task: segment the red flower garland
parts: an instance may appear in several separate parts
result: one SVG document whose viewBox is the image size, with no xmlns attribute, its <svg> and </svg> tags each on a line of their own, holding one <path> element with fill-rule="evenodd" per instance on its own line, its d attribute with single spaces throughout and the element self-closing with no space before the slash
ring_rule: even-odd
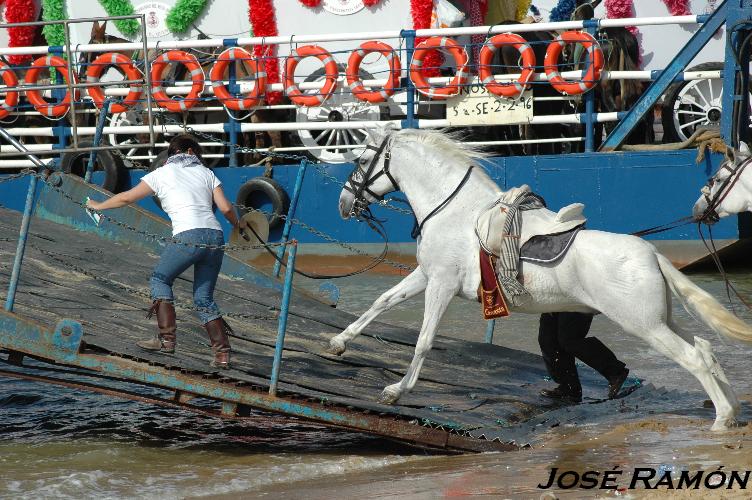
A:
<svg viewBox="0 0 752 500">
<path fill-rule="evenodd" d="M 413 29 L 430 29 L 431 17 L 433 9 L 434 0 L 411 0 L 411 13 L 413 21 Z M 433 50 L 424 57 L 424 74 L 429 77 L 438 76 L 439 71 L 443 58 L 439 52 Z M 416 46 L 426 38 L 418 38 L 414 41 Z"/>
<path fill-rule="evenodd" d="M 278 35 L 274 9 L 271 0 L 249 0 L 249 19 L 253 30 L 254 36 L 267 37 Z M 280 83 L 280 78 L 278 61 L 274 54 L 276 50 L 276 45 L 256 45 L 254 48 L 254 55 L 263 60 L 268 83 Z M 282 99 L 282 94 L 279 92 L 268 92 L 266 98 L 267 104 L 278 104 Z"/>
<path fill-rule="evenodd" d="M 33 0 L 5 0 L 5 18 L 7 23 L 13 23 L 30 22 L 35 20 L 36 8 Z M 35 38 L 36 27 L 32 26 L 18 27 L 8 28 L 9 40 L 9 47 L 26 47 L 32 45 Z M 21 64 L 31 60 L 32 55 L 10 55 L 7 60 L 12 64 Z M 4 1 L 0 0 L 0 4 Z"/>
</svg>

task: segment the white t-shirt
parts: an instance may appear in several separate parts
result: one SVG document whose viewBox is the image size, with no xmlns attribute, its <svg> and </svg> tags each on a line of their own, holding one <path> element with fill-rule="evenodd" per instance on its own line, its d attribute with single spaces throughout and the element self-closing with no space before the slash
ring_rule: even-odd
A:
<svg viewBox="0 0 752 500">
<path fill-rule="evenodd" d="M 161 167 L 145 175 L 142 179 L 154 192 L 161 202 L 162 208 L 168 215 L 172 223 L 172 231 L 173 235 L 192 229 L 207 228 L 223 230 L 213 212 L 213 190 L 221 184 L 212 171 L 204 166 L 192 155 L 180 154 L 172 157 Z"/>
</svg>

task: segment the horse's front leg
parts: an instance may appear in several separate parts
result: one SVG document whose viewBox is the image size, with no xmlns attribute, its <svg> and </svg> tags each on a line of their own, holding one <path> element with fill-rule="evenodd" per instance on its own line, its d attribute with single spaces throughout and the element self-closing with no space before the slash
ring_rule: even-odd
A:
<svg viewBox="0 0 752 500">
<path fill-rule="evenodd" d="M 414 356 L 404 377 L 400 382 L 386 387 L 379 397 L 379 402 L 385 404 L 391 404 L 395 402 L 403 395 L 412 390 L 418 379 L 421 368 L 427 354 L 431 350 L 437 327 L 451 300 L 457 294 L 457 287 L 453 288 L 445 283 L 441 283 L 433 279 L 427 286 L 425 296 L 425 308 L 423 322 L 416 346 Z"/>
<path fill-rule="evenodd" d="M 395 286 L 384 293 L 376 300 L 368 310 L 342 332 L 331 339 L 327 351 L 332 354 L 339 355 L 345 352 L 347 343 L 359 335 L 378 315 L 396 305 L 414 296 L 422 291 L 426 288 L 427 279 L 419 266 Z"/>
</svg>

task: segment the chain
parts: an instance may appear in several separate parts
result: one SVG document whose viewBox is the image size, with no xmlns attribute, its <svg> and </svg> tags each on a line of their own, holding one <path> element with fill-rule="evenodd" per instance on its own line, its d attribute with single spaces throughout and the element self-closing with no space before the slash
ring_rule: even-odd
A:
<svg viewBox="0 0 752 500">
<path fill-rule="evenodd" d="M 0 183 L 8 182 L 22 178 L 28 175 L 33 175 L 37 174 L 32 170 L 30 169 L 26 169 L 16 174 L 12 174 L 0 178 Z"/>
<path fill-rule="evenodd" d="M 152 299 L 151 294 L 141 289 L 129 286 L 124 284 L 98 275 L 63 259 L 64 254 L 60 254 L 43 249 L 32 244 L 32 248 L 65 266 L 79 273 L 105 284 L 115 287 L 124 291 L 129 294 L 143 297 L 151 301 Z M 254 315 L 245 313 L 235 313 L 223 312 L 223 316 L 239 319 L 262 320 L 276 320 L 277 316 Z M 217 311 L 206 308 L 197 307 L 186 302 L 179 301 L 175 301 L 174 305 L 182 309 L 198 312 L 214 313 Z"/>
</svg>

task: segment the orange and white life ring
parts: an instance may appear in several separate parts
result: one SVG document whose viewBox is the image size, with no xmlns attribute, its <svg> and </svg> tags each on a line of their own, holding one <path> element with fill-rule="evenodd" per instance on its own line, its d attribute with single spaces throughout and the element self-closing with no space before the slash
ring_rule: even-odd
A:
<svg viewBox="0 0 752 500">
<path fill-rule="evenodd" d="M 43 68 L 54 68 L 62 77 L 66 85 L 69 81 L 68 76 L 68 69 L 66 61 L 62 57 L 56 56 L 45 56 L 35 59 L 27 72 L 24 80 L 26 85 L 33 85 L 37 82 L 39 75 Z M 27 90 L 26 95 L 29 101 L 37 111 L 47 116 L 56 117 L 62 117 L 67 113 L 71 102 L 71 93 L 69 90 L 60 102 L 53 104 L 48 103 L 42 96 L 40 91 L 36 90 Z M 79 94 L 74 90 L 76 100 Z M 77 82 L 74 74 L 73 78 L 75 83 Z"/>
<path fill-rule="evenodd" d="M 385 43 L 378 41 L 367 41 L 360 45 L 349 57 L 346 74 L 348 84 L 354 96 L 361 101 L 366 101 L 372 103 L 378 103 L 386 101 L 395 91 L 399 87 L 399 83 L 401 72 L 401 64 L 399 58 L 394 55 L 393 48 Z M 366 55 L 374 52 L 379 52 L 386 58 L 389 65 L 389 77 L 383 89 L 367 91 L 359 75 L 360 64 Z"/>
<path fill-rule="evenodd" d="M 479 53 L 479 78 L 481 82 L 490 93 L 505 97 L 517 97 L 529 86 L 535 74 L 536 58 L 532 47 L 519 35 L 512 33 L 504 33 L 495 36 L 485 42 Z M 513 82 L 497 82 L 494 78 L 491 65 L 494 56 L 498 49 L 504 46 L 512 46 L 520 53 L 522 62 L 522 70 L 519 79 Z"/>
<path fill-rule="evenodd" d="M 204 88 L 204 74 L 200 64 L 195 56 L 184 51 L 176 50 L 171 50 L 161 55 L 152 63 L 151 76 L 151 93 L 157 105 L 172 112 L 183 112 L 196 105 Z M 189 93 L 183 98 L 170 98 L 162 86 L 163 75 L 170 63 L 174 62 L 184 65 L 190 72 L 192 83 Z"/>
<path fill-rule="evenodd" d="M 602 71 L 605 63 L 602 51 L 597 41 L 589 33 L 581 31 L 568 31 L 561 34 L 549 44 L 545 55 L 544 66 L 549 83 L 560 93 L 568 95 L 576 95 L 584 93 L 596 86 L 600 80 Z M 567 81 L 560 74 L 558 70 L 559 57 L 565 45 L 578 42 L 585 48 L 588 54 L 588 64 L 581 79 L 576 81 Z"/>
<path fill-rule="evenodd" d="M 416 48 L 411 62 L 409 71 L 410 77 L 419 92 L 431 98 L 442 100 L 459 93 L 462 86 L 467 84 L 469 79 L 468 66 L 468 55 L 464 48 L 452 39 L 437 36 L 429 38 L 420 43 Z M 456 67 L 455 77 L 445 87 L 432 87 L 428 82 L 423 71 L 423 60 L 432 49 L 443 49 L 453 56 Z"/>
<path fill-rule="evenodd" d="M 339 70 L 333 56 L 327 51 L 319 46 L 311 45 L 306 45 L 293 50 L 286 60 L 285 67 L 284 85 L 286 94 L 291 100 L 295 104 L 306 106 L 318 106 L 325 102 L 333 93 L 336 88 Z M 316 57 L 324 64 L 325 72 L 325 83 L 319 92 L 315 94 L 304 94 L 295 83 L 294 76 L 295 69 L 300 60 L 307 57 Z"/>
<path fill-rule="evenodd" d="M 247 51 L 239 47 L 231 47 L 221 53 L 211 70 L 210 77 L 215 96 L 229 109 L 234 110 L 246 110 L 259 104 L 265 94 L 267 81 L 267 74 L 263 71 L 259 71 L 257 62 Z M 225 73 L 230 65 L 236 60 L 240 60 L 250 68 L 251 74 L 255 75 L 255 84 L 253 89 L 242 97 L 236 97 L 232 95 L 224 84 Z"/>
<path fill-rule="evenodd" d="M 86 74 L 86 79 L 88 83 L 98 83 L 100 79 L 107 67 L 116 66 L 125 76 L 127 80 L 142 80 L 144 75 L 137 69 L 130 58 L 120 53 L 106 53 L 99 56 L 91 62 Z M 121 113 L 127 111 L 130 106 L 138 103 L 143 92 L 143 86 L 135 84 L 130 84 L 129 91 L 125 99 L 121 102 L 112 104 L 108 111 L 112 113 Z M 102 87 L 96 86 L 92 86 L 88 88 L 88 93 L 92 98 L 96 106 L 101 109 L 105 99 L 105 93 Z"/>
<path fill-rule="evenodd" d="M 7 91 L 5 98 L 0 104 L 0 119 L 7 117 L 13 110 L 18 103 L 19 99 L 19 91 Z M 0 75 L 6 87 L 18 87 L 18 80 L 14 72 L 10 68 L 9 66 L 2 62 L 0 62 Z"/>
</svg>

